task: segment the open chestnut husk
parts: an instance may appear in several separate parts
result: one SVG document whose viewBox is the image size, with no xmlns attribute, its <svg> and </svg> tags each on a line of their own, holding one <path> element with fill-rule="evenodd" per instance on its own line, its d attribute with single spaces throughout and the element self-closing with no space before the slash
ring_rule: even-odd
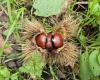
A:
<svg viewBox="0 0 100 80">
<path fill-rule="evenodd" d="M 46 63 L 50 65 L 55 64 L 55 63 L 61 65 L 67 66 L 69 65 L 73 68 L 75 63 L 76 63 L 77 60 L 79 55 L 79 50 L 76 44 L 70 41 L 74 38 L 72 37 L 76 37 L 76 34 L 78 30 L 78 24 L 77 20 L 73 18 L 74 17 L 70 15 L 66 15 L 66 17 L 56 24 L 57 25 L 51 28 L 53 29 L 51 33 L 47 33 L 44 28 L 44 26 L 40 22 L 35 20 L 35 21 L 29 23 L 29 24 L 26 22 L 28 24 L 23 27 L 24 30 L 23 35 L 23 43 L 24 41 L 23 52 L 26 57 L 25 58 L 25 59 L 29 59 L 29 55 L 30 57 L 32 52 L 33 53 L 36 50 L 40 52 L 40 54 L 43 58 Z"/>
</svg>

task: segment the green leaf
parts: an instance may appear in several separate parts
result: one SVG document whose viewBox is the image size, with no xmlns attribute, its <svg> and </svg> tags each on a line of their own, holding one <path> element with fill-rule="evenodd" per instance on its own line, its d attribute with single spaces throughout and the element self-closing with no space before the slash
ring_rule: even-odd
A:
<svg viewBox="0 0 100 80">
<path fill-rule="evenodd" d="M 80 76 L 81 80 L 90 80 L 90 79 L 92 76 L 91 69 L 90 71 L 88 59 L 89 57 L 89 53 L 87 51 L 81 55 L 80 58 Z"/>
<path fill-rule="evenodd" d="M 11 77 L 10 76 L 10 72 L 6 67 L 0 66 L 0 75 L 2 75 L 2 77 L 7 78 Z"/>
<path fill-rule="evenodd" d="M 18 73 L 13 73 L 15 74 L 12 74 L 10 78 L 12 79 L 10 80 L 18 80 Z"/>
<path fill-rule="evenodd" d="M 39 52 L 35 51 L 37 52 L 33 52 L 30 58 L 27 62 L 27 63 L 23 65 L 23 66 L 19 68 L 19 71 L 22 72 L 30 73 L 31 75 L 40 77 L 41 76 L 44 65 L 42 58 Z"/>
<path fill-rule="evenodd" d="M 95 12 L 98 12 L 99 4 L 99 0 L 92 0 L 89 4 L 89 8 L 90 14 L 95 14 Z"/>
<path fill-rule="evenodd" d="M 99 3 L 95 3 L 97 4 L 94 4 L 92 9 L 91 14 L 94 14 L 96 16 L 100 16 L 100 7 Z"/>
<path fill-rule="evenodd" d="M 53 15 L 55 15 L 59 13 L 64 2 L 64 0 L 35 0 L 34 4 L 33 5 L 33 6 L 36 10 L 34 14 L 39 15 L 37 16 L 42 16 L 47 17 Z"/>
<path fill-rule="evenodd" d="M 79 39 L 82 46 L 83 44 L 83 47 L 86 43 L 86 38 L 83 34 L 82 32 L 79 37 Z"/>
<path fill-rule="evenodd" d="M 99 52 L 98 59 L 99 65 L 100 63 L 100 54 Z"/>
<path fill-rule="evenodd" d="M 89 45 L 92 47 L 95 47 L 100 46 L 100 33 L 96 34 L 99 35 L 97 37 L 93 43 L 94 44 Z"/>
<path fill-rule="evenodd" d="M 5 80 L 5 79 L 1 74 L 0 76 L 0 80 Z"/>
<path fill-rule="evenodd" d="M 92 14 L 95 18 L 96 23 L 100 25 L 100 7 L 99 0 L 92 0 L 89 4 L 89 12 L 91 16 Z"/>
<path fill-rule="evenodd" d="M 0 58 L 3 54 L 3 48 L 0 48 Z"/>
<path fill-rule="evenodd" d="M 100 66 L 98 62 L 98 56 L 100 52 L 98 51 L 100 50 L 95 50 L 90 54 L 89 58 L 89 62 L 90 68 L 92 72 L 94 75 L 95 76 L 99 76 L 100 74 Z"/>
<path fill-rule="evenodd" d="M 96 22 L 99 26 L 100 24 L 100 17 L 96 16 Z M 100 15 L 99 14 L 99 16 L 100 16 Z"/>
</svg>

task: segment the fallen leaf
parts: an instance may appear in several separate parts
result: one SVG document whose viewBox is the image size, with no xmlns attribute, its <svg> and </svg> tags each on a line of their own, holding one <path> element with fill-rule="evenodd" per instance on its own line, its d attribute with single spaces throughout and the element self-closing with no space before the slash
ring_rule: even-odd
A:
<svg viewBox="0 0 100 80">
<path fill-rule="evenodd" d="M 0 30 L 0 48 L 2 48 L 4 43 L 4 40 L 2 34 L 2 30 Z M 8 54 L 12 53 L 13 49 L 14 48 L 9 47 L 11 48 L 8 48 L 4 49 L 4 53 L 7 54 Z"/>
</svg>

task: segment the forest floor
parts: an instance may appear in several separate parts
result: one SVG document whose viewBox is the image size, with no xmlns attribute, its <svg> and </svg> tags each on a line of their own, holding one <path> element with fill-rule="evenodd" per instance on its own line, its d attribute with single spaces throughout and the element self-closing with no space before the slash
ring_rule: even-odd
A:
<svg viewBox="0 0 100 80">
<path fill-rule="evenodd" d="M 36 0 L 39 2 L 35 3 L 34 0 L 0 0 L 0 80 L 100 80 L 100 1 L 98 0 L 66 0 L 65 1 L 65 4 L 62 5 L 63 7 L 60 12 L 61 13 L 57 14 L 57 10 L 59 13 L 59 10 L 60 6 L 50 0 L 48 0 L 48 2 L 45 0 L 43 0 L 44 4 L 49 4 L 49 6 L 53 6 L 53 4 L 57 6 L 54 6 L 55 10 L 49 8 L 49 9 L 45 7 L 41 7 L 41 5 L 43 6 L 42 0 Z M 70 15 L 75 15 L 76 18 L 79 18 L 79 29 L 77 33 L 77 38 L 74 39 L 76 40 L 72 40 L 78 47 L 80 51 L 80 54 L 77 62 L 76 63 L 75 68 L 73 69 L 69 66 L 64 66 L 64 68 L 63 69 L 61 66 L 59 70 L 59 65 L 53 65 L 49 66 L 44 64 L 41 60 L 41 57 L 38 53 L 39 52 L 35 52 L 36 54 L 33 55 L 27 63 L 24 63 L 24 60 L 22 56 L 23 53 L 22 48 L 22 36 L 21 32 L 23 31 L 23 23 L 27 24 L 25 23 L 28 23 L 23 20 L 26 19 L 26 18 L 31 21 L 34 19 L 46 25 L 46 27 L 45 27 L 47 31 L 48 32 L 52 31 L 53 25 L 54 27 L 56 20 L 59 23 L 60 20 L 63 20 L 63 16 L 66 11 L 67 10 Z M 32 65 L 32 60 L 34 60 L 35 64 Z M 49 1 L 53 2 L 50 5 Z M 58 0 L 58 4 L 60 4 L 60 1 Z M 48 11 L 51 10 L 51 12 L 45 12 Z M 40 11 L 40 12 L 37 11 L 41 10 Z M 64 1 L 64 0 L 61 0 L 62 1 Z M 33 68 L 32 70 L 30 69 Z"/>
</svg>

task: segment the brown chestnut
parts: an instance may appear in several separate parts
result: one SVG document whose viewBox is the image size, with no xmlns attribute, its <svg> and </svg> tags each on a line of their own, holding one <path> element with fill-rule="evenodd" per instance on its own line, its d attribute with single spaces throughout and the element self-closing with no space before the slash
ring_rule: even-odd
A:
<svg viewBox="0 0 100 80">
<path fill-rule="evenodd" d="M 52 33 L 50 33 L 47 35 L 46 48 L 48 49 L 52 49 L 53 48 L 52 39 Z"/>
<path fill-rule="evenodd" d="M 54 33 L 52 40 L 54 48 L 56 49 L 62 47 L 63 45 L 63 38 L 61 34 L 59 33 Z"/>
<path fill-rule="evenodd" d="M 46 34 L 45 33 L 42 33 L 38 34 L 35 38 L 36 44 L 40 47 L 44 49 L 46 48 Z"/>
<path fill-rule="evenodd" d="M 50 33 L 46 35 L 45 33 L 42 33 L 38 34 L 35 38 L 36 44 L 40 47 L 44 49 L 51 49 L 49 50 L 53 49 L 57 49 L 63 46 L 63 39 L 62 35 L 58 33 L 53 33 L 55 34 Z"/>
</svg>

